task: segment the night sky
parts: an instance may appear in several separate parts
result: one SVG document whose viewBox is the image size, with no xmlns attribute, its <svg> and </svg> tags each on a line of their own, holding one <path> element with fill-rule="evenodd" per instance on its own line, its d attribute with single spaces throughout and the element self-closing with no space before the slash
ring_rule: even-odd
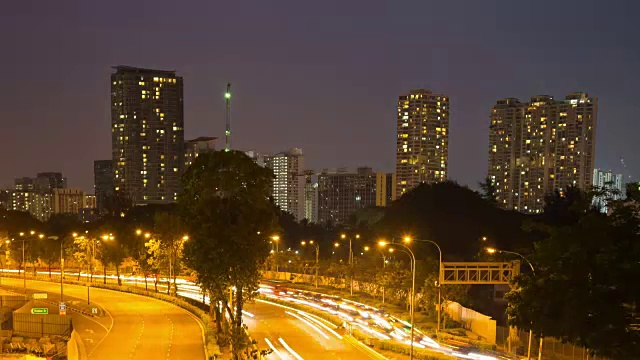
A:
<svg viewBox="0 0 640 360">
<path fill-rule="evenodd" d="M 110 67 L 118 64 L 176 70 L 185 79 L 185 137 L 218 136 L 224 143 L 224 89 L 229 80 L 233 85 L 233 148 L 273 152 L 300 146 L 304 151 L 307 168 L 368 165 L 385 172 L 395 170 L 396 96 L 413 88 L 427 88 L 450 96 L 451 108 L 449 166 L 451 179 L 473 187 L 486 176 L 490 109 L 499 97 L 517 97 L 524 101 L 539 93 L 561 98 L 573 91 L 584 91 L 599 98 L 596 166 L 621 172 L 620 157 L 624 157 L 630 177 L 640 176 L 640 153 L 636 144 L 640 130 L 640 103 L 636 98 L 640 75 L 640 32 L 637 21 L 640 2 L 592 1 L 360 1 L 156 1 L 19 0 L 0 4 L 0 62 L 2 69 L 0 88 L 0 185 L 11 186 L 14 177 L 31 176 L 43 171 L 63 171 L 71 186 L 93 191 L 93 160 L 111 158 L 110 131 Z"/>
</svg>

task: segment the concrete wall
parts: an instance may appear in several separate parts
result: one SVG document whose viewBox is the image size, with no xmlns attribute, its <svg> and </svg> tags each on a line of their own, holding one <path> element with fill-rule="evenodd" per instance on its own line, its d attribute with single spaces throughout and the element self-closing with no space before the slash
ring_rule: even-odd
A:
<svg viewBox="0 0 640 360">
<path fill-rule="evenodd" d="M 484 341 L 494 344 L 496 343 L 496 321 L 491 319 L 491 317 L 462 306 L 456 302 L 449 302 L 442 308 L 453 320 L 462 324 L 464 328 L 472 331 L 482 337 Z"/>
<path fill-rule="evenodd" d="M 70 340 L 67 343 L 67 359 L 70 360 L 79 360 L 80 358 L 79 344 L 81 340 L 79 334 L 74 330 L 72 332 Z"/>
</svg>

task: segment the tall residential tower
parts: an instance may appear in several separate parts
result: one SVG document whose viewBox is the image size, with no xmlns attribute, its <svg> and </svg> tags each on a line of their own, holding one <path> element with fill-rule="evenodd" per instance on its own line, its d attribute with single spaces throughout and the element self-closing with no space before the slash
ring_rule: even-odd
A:
<svg viewBox="0 0 640 360">
<path fill-rule="evenodd" d="M 272 192 L 274 203 L 284 211 L 291 213 L 297 220 L 302 220 L 305 216 L 304 201 L 304 192 L 305 178 L 303 160 L 304 159 L 302 149 L 297 148 L 293 148 L 288 150 L 265 158 L 265 165 L 273 170 L 274 176 Z"/>
<path fill-rule="evenodd" d="M 397 127 L 397 148 L 396 159 L 397 194 L 398 198 L 421 183 L 432 183 L 446 180 L 448 169 L 449 98 L 441 94 L 433 94 L 430 90 L 418 89 L 402 95 L 398 98 Z"/>
<path fill-rule="evenodd" d="M 495 188 L 497 201 L 502 207 L 526 213 L 540 213 L 544 205 L 544 196 L 556 190 L 562 192 L 570 185 L 586 190 L 591 186 L 594 165 L 595 147 L 595 134 L 597 114 L 597 99 L 589 96 L 585 93 L 573 93 L 560 100 L 555 100 L 550 96 L 534 96 L 529 103 L 522 103 L 516 98 L 507 98 L 499 100 L 492 110 L 490 118 L 488 175 Z"/>
<path fill-rule="evenodd" d="M 115 191 L 121 193 L 134 204 L 155 203 L 168 203 L 176 200 L 179 187 L 179 177 L 184 166 L 184 138 L 183 79 L 173 71 L 146 69 L 127 66 L 117 66 L 111 77 L 111 96 L 112 154 L 114 167 Z"/>
</svg>

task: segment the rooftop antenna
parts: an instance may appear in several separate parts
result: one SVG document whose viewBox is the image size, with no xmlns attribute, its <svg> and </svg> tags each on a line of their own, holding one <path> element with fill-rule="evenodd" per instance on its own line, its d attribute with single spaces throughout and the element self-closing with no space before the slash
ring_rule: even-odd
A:
<svg viewBox="0 0 640 360">
<path fill-rule="evenodd" d="M 225 151 L 231 151 L 231 85 L 230 81 L 227 85 L 225 96 L 226 110 L 226 114 L 225 116 L 226 120 L 225 143 Z"/>
</svg>

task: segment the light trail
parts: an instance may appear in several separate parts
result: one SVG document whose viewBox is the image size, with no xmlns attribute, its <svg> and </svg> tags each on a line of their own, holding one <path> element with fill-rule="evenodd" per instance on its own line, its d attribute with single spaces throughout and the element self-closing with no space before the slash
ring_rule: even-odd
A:
<svg viewBox="0 0 640 360">
<path fill-rule="evenodd" d="M 275 347 L 270 341 L 268 338 L 264 338 L 265 341 L 269 347 L 279 358 L 283 360 L 285 359 L 281 353 Z"/>
<path fill-rule="evenodd" d="M 308 314 L 302 311 L 298 310 L 298 313 L 313 322 L 319 325 L 334 335 L 339 339 L 342 339 L 343 337 L 335 331 L 317 319 L 314 318 Z"/>
<path fill-rule="evenodd" d="M 284 312 L 302 321 L 311 327 L 324 337 L 324 338 L 328 340 L 329 338 L 321 329 L 314 324 L 312 323 L 308 320 L 297 314 L 287 311 Z"/>
<path fill-rule="evenodd" d="M 293 350 L 282 338 L 278 338 L 279 342 L 290 352 L 292 356 L 298 360 L 305 360 Z"/>
</svg>

